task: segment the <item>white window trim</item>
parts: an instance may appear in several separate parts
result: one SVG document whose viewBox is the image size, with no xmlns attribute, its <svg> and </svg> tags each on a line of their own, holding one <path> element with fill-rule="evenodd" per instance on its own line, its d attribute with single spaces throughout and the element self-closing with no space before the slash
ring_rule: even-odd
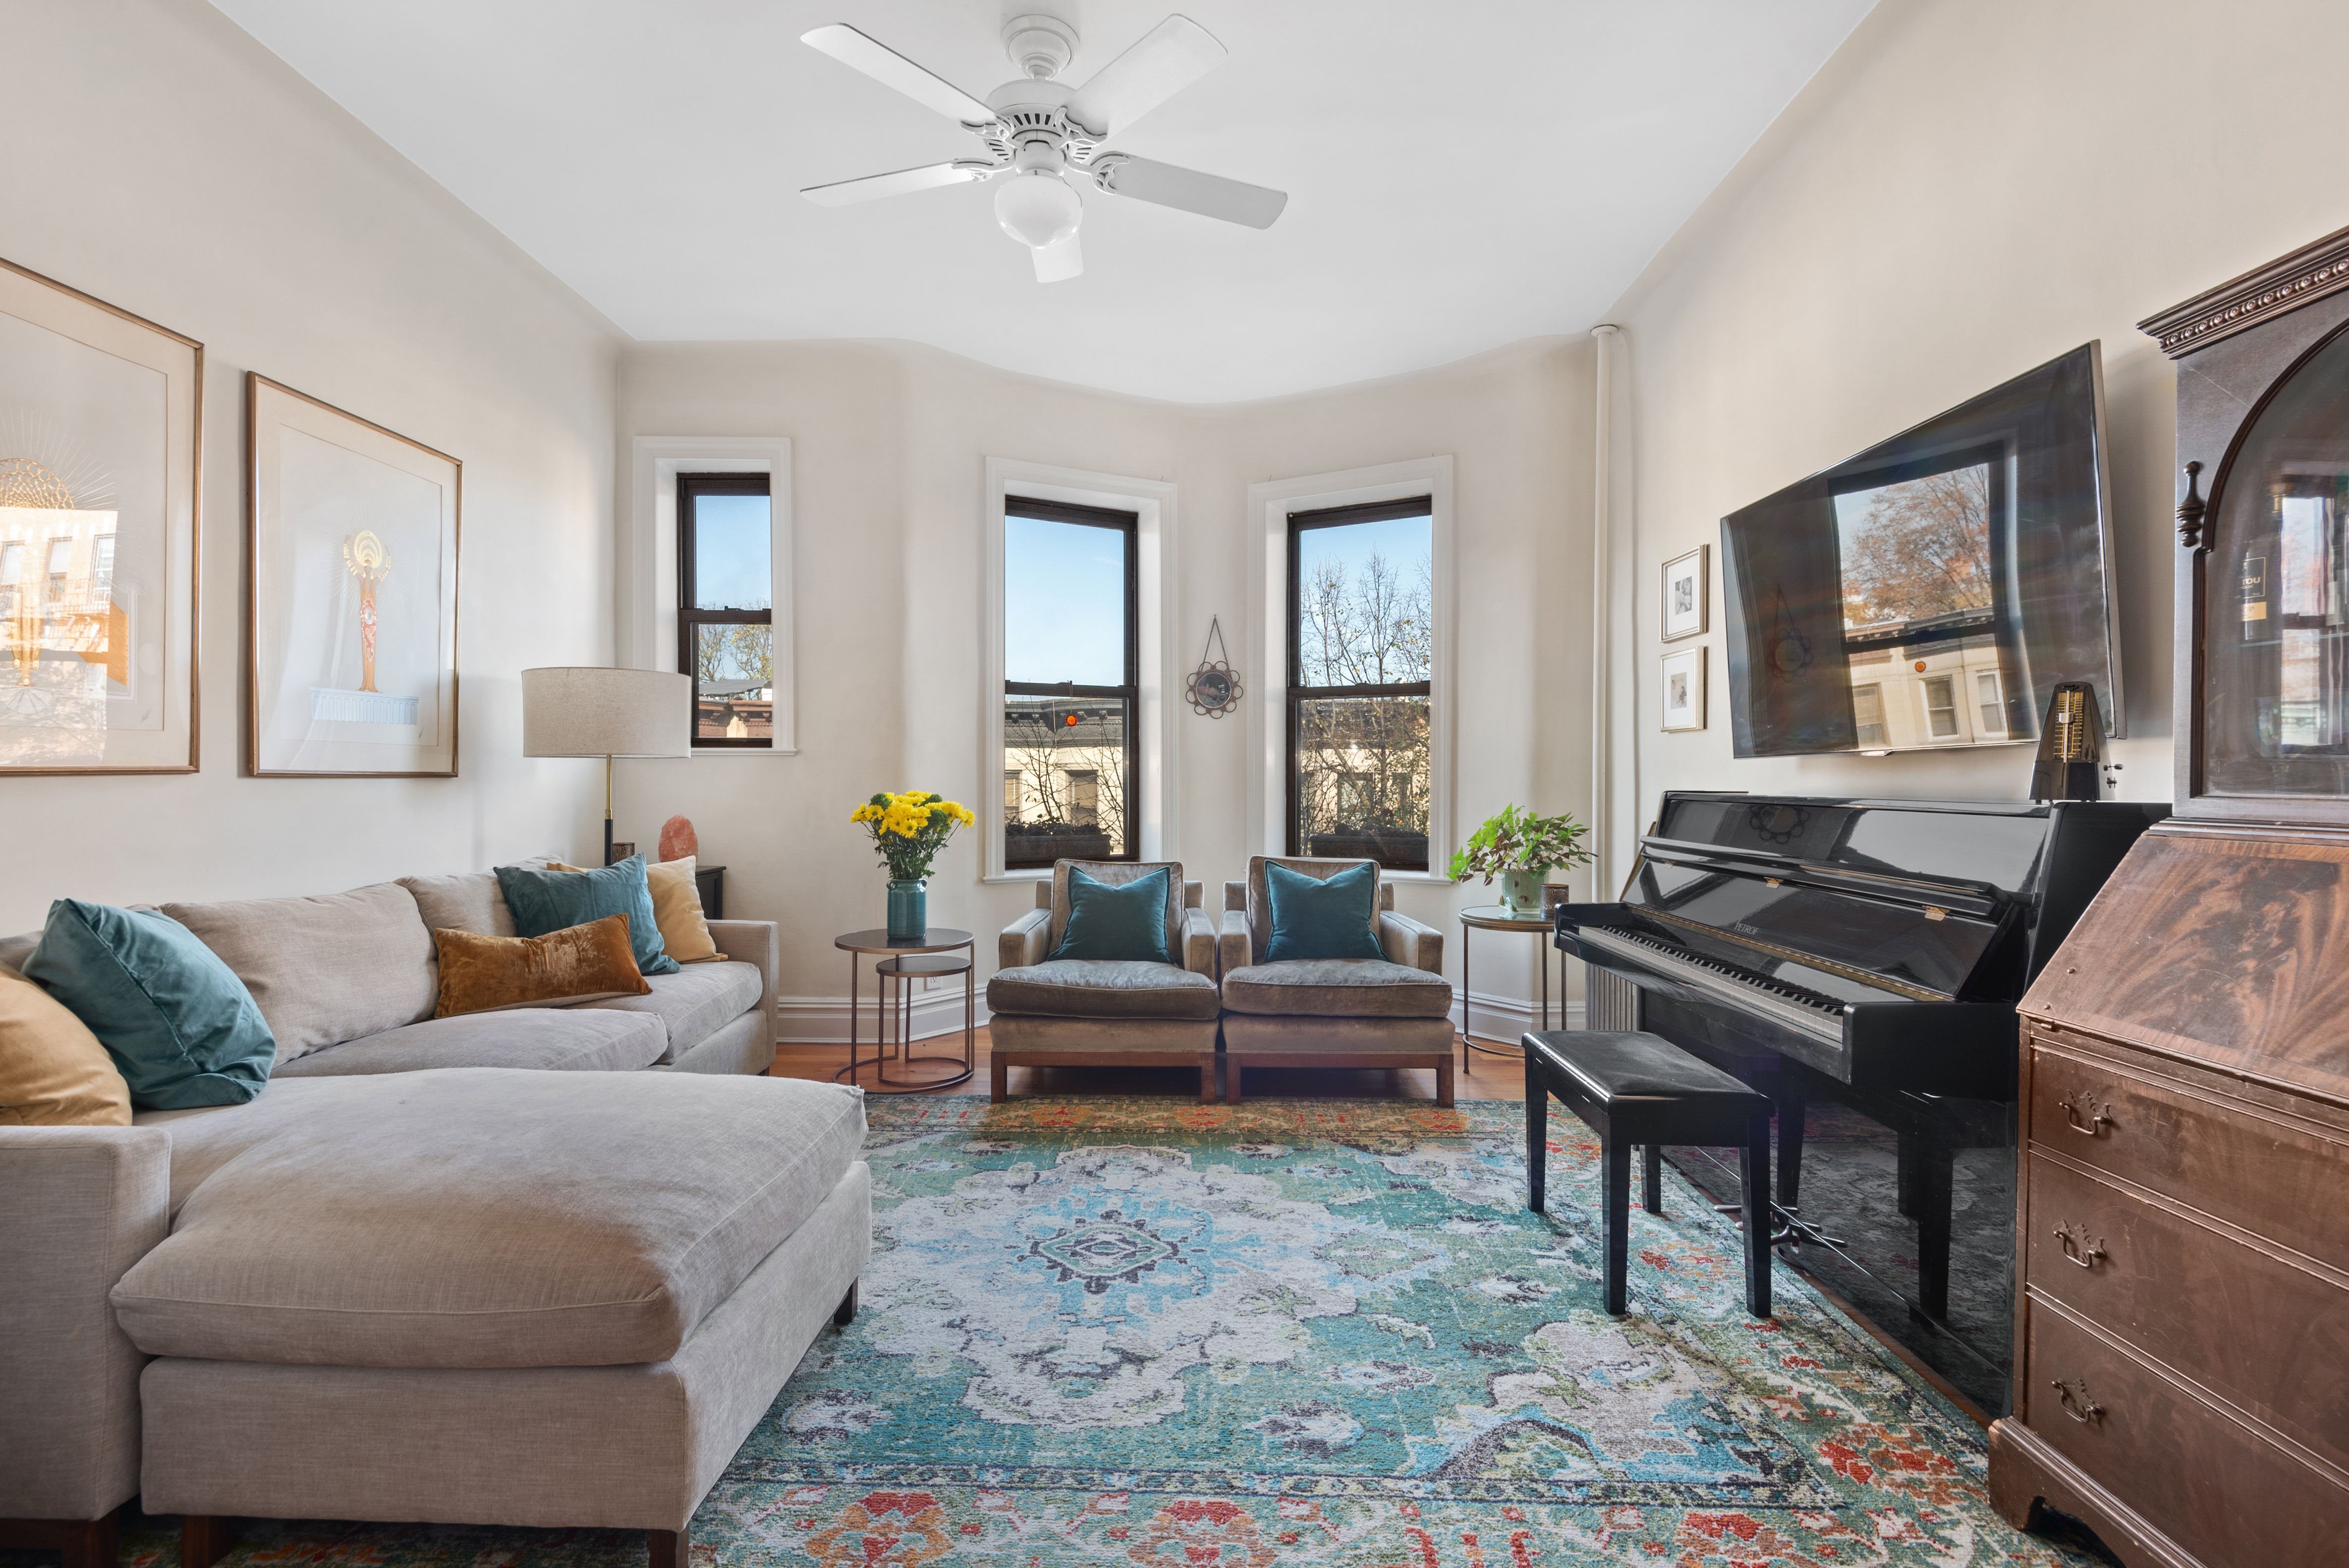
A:
<svg viewBox="0 0 2349 1568">
<path fill-rule="evenodd" d="M 627 667 L 668 671 L 677 663 L 678 536 L 677 478 L 683 473 L 763 473 L 769 476 L 772 526 L 774 690 L 773 746 L 767 748 L 740 747 L 697 748 L 695 758 L 754 758 L 796 755 L 795 645 L 794 635 L 795 534 L 792 480 L 792 443 L 788 438 L 671 437 L 638 436 L 632 442 L 632 505 L 620 537 L 616 657 Z"/>
<path fill-rule="evenodd" d="M 1444 868 L 1452 853 L 1456 668 L 1453 459 L 1447 455 L 1356 469 L 1253 484 L 1248 488 L 1247 514 L 1255 521 L 1256 541 L 1248 554 L 1247 707 L 1252 733 L 1248 748 L 1247 841 L 1267 855 L 1285 855 L 1287 799 L 1286 651 L 1288 518 L 1291 512 L 1430 496 L 1433 515 L 1432 696 L 1429 871 L 1381 872 L 1388 881 L 1449 883 Z"/>
<path fill-rule="evenodd" d="M 982 573 L 979 779 L 994 782 L 983 798 L 995 809 L 985 816 L 985 882 L 1032 882 L 1050 876 L 1049 869 L 1010 870 L 1006 867 L 1000 809 L 1004 717 L 1004 512 L 1007 497 L 1019 497 L 1136 512 L 1138 692 L 1137 737 L 1141 741 L 1136 783 L 1142 802 L 1138 851 L 1144 861 L 1176 859 L 1176 727 L 1167 681 L 1175 667 L 1173 562 L 1176 525 L 1176 486 L 1171 483 L 990 457 L 986 461 Z"/>
</svg>

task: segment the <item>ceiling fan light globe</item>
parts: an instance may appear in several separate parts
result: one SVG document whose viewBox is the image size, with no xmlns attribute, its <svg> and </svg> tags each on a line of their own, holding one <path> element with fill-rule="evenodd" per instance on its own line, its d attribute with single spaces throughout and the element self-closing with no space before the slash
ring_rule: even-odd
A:
<svg viewBox="0 0 2349 1568">
<path fill-rule="evenodd" d="M 1033 249 L 1059 243 L 1076 232 L 1083 211 L 1079 195 L 1057 175 L 1040 171 L 1016 174 L 999 184 L 994 204 L 999 223 L 1010 237 Z"/>
</svg>

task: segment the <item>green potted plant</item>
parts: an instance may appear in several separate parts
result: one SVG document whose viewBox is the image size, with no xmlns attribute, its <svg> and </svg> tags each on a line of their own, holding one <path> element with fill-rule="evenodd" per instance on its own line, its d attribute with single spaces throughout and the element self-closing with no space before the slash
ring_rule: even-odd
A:
<svg viewBox="0 0 2349 1568">
<path fill-rule="evenodd" d="M 1591 863 L 1595 857 L 1580 844 L 1588 830 L 1569 813 L 1545 818 L 1510 804 L 1484 822 L 1452 858 L 1447 870 L 1455 882 L 1481 872 L 1487 886 L 1499 875 L 1503 883 L 1503 901 L 1513 915 L 1527 919 L 1542 918 L 1541 886 L 1550 870 Z"/>
</svg>

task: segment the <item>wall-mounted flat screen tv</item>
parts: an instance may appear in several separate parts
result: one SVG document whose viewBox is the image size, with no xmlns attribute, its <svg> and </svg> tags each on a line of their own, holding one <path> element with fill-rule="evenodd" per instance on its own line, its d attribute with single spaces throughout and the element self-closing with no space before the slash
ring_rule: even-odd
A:
<svg viewBox="0 0 2349 1568">
<path fill-rule="evenodd" d="M 2113 603 L 2100 351 L 2094 341 L 1721 521 L 1733 747 L 1738 757 L 1844 752 L 1879 753 L 2032 742 L 2058 682 L 2092 683 L 2108 734 L 2121 734 L 2120 670 Z"/>
</svg>

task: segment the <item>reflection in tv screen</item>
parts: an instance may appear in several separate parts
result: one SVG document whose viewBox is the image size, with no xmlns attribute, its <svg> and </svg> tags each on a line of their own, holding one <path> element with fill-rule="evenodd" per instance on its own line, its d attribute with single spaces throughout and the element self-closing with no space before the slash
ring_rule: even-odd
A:
<svg viewBox="0 0 2349 1568">
<path fill-rule="evenodd" d="M 2094 341 L 1909 431 L 1722 520 L 1733 735 L 1737 756 L 1947 748 L 2033 740 L 2054 685 L 2073 679 L 2092 683 L 2115 734 L 2121 711 L 2110 620 L 2099 348 Z"/>
</svg>

